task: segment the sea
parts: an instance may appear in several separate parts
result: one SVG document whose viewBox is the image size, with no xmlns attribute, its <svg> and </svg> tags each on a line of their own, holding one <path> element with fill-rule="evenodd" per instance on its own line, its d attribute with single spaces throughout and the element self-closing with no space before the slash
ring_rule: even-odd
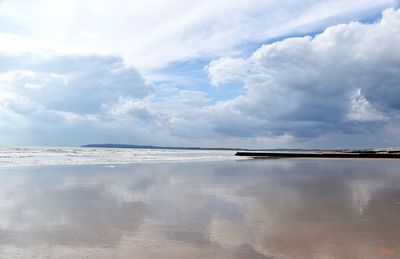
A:
<svg viewBox="0 0 400 259">
<path fill-rule="evenodd" d="M 119 164 L 142 163 L 167 162 L 214 161 L 238 160 L 244 158 L 234 157 L 235 151 L 203 150 L 162 149 L 141 149 L 119 148 L 95 148 L 73 147 L 20 147 L 16 148 L 0 148 L 0 168 L 24 166 L 62 165 L 92 165 L 99 164 L 108 165 Z"/>
</svg>

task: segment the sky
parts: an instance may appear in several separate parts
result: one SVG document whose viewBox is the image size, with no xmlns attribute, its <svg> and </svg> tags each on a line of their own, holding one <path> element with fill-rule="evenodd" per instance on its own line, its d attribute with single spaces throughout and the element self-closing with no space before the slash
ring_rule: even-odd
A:
<svg viewBox="0 0 400 259">
<path fill-rule="evenodd" d="M 143 1 L 127 0 L 0 0 L 0 146 L 77 146 L 90 143 L 115 143 L 172 146 L 266 148 L 356 148 L 400 146 L 400 3 L 396 0 L 325 0 L 274 0 L 222 1 L 152 0 Z"/>
</svg>

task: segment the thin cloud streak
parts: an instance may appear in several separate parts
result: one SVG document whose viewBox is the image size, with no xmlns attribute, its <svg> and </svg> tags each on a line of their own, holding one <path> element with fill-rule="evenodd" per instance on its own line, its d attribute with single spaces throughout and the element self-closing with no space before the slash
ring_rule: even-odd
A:
<svg viewBox="0 0 400 259">
<path fill-rule="evenodd" d="M 176 0 L 166 2 L 158 1 L 130 1 L 126 0 L 110 1 L 75 0 L 47 1 L 8 1 L 1 2 L 0 16 L 12 23 L 16 35 L 26 38 L 58 46 L 62 45 L 101 54 L 119 55 L 129 64 L 149 73 L 152 69 L 162 67 L 171 62 L 205 56 L 214 57 L 228 55 L 241 55 L 241 50 L 237 47 L 249 43 L 265 42 L 270 39 L 290 34 L 305 33 L 325 27 L 340 20 L 345 22 L 360 18 L 367 13 L 377 13 L 382 9 L 396 4 L 395 0 L 359 0 L 350 2 L 342 0 L 337 1 L 300 1 L 288 0 L 283 2 L 274 0 L 228 1 L 206 1 L 196 2 Z"/>
</svg>

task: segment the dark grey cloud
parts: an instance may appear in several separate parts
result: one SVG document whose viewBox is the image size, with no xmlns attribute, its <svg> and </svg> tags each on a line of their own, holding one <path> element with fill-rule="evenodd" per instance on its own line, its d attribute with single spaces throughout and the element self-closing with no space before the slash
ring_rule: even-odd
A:
<svg viewBox="0 0 400 259">
<path fill-rule="evenodd" d="M 47 109 L 70 112 L 81 113 L 92 113 L 99 112 L 105 104 L 116 102 L 121 98 L 142 98 L 148 95 L 152 90 L 152 86 L 146 82 L 143 78 L 135 69 L 125 66 L 121 58 L 110 56 L 86 55 L 69 55 L 45 57 L 36 55 L 26 55 L 22 56 L 12 57 L 8 59 L 3 56 L 2 58 L 7 64 L 3 69 L 3 77 L 8 77 L 8 81 L 3 82 L 6 88 L 22 97 L 26 98 L 32 102 L 39 104 Z"/>
<path fill-rule="evenodd" d="M 112 56 L 105 56 L 90 54 L 66 54 L 60 55 L 51 51 L 30 51 L 32 52 L 11 54 L 0 53 L 0 131 L 5 138 L 1 139 L 2 144 L 16 145 L 20 144 L 41 145 L 67 145 L 101 141 L 105 139 L 115 142 L 126 142 L 135 141 L 143 136 L 140 122 L 145 123 L 152 120 L 152 116 L 143 104 L 134 105 L 152 94 L 154 90 L 152 84 L 147 82 L 136 69 L 126 66 L 121 58 Z M 121 106 L 126 110 L 126 114 L 120 114 Z"/>
</svg>

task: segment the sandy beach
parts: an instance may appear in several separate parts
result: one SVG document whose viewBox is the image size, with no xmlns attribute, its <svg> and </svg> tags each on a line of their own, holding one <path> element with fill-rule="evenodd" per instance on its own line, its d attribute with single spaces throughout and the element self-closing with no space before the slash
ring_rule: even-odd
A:
<svg viewBox="0 0 400 259">
<path fill-rule="evenodd" d="M 0 258 L 301 258 L 394 258 L 400 254 L 400 228 L 398 222 L 400 211 L 400 187 L 399 161 L 387 160 L 353 160 L 279 159 L 206 162 L 156 163 L 124 165 L 49 166 L 4 168 L 0 170 L 1 189 L 0 194 Z"/>
</svg>

